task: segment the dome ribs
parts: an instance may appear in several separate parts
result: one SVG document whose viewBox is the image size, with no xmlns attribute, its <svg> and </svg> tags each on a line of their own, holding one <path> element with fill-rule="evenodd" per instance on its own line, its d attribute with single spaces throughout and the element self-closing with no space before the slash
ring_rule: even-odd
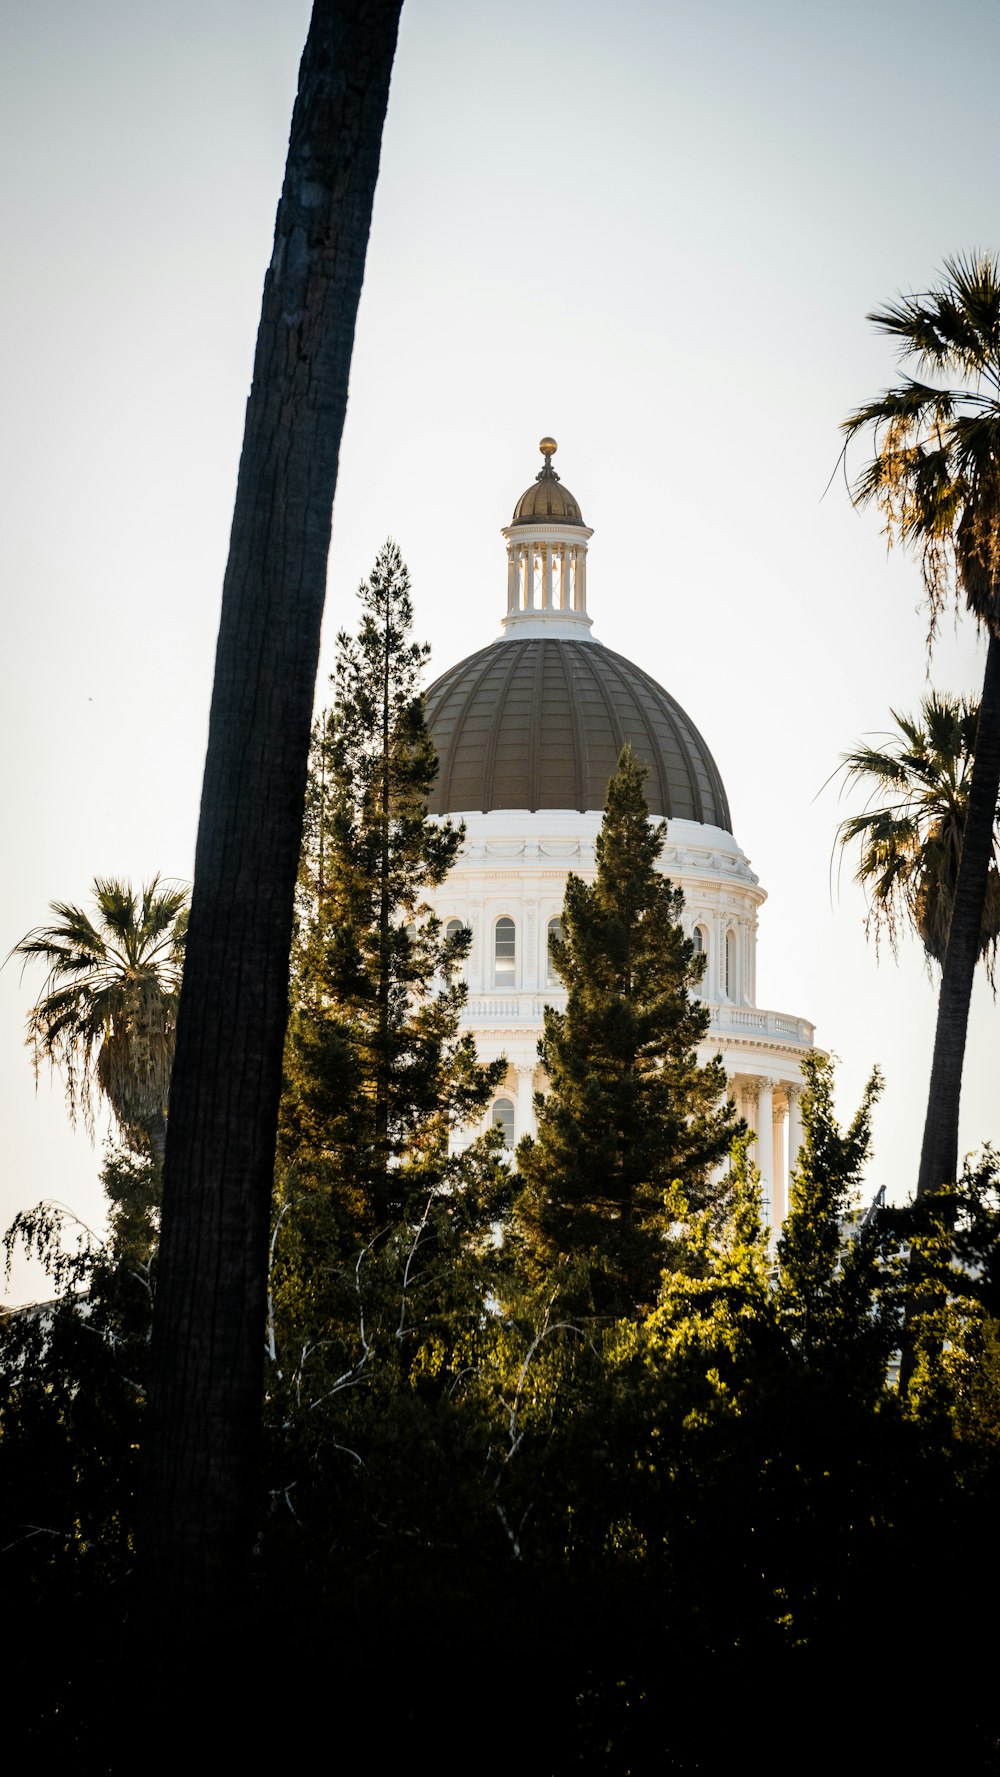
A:
<svg viewBox="0 0 1000 1777">
<path fill-rule="evenodd" d="M 601 809 L 623 745 L 629 741 L 649 767 L 648 796 L 651 813 L 732 829 L 728 805 L 719 773 L 699 731 L 667 692 L 645 670 L 594 641 L 512 636 L 475 653 L 444 674 L 427 693 L 428 724 L 440 759 L 440 774 L 428 807 L 438 814 L 509 809 Z"/>
<path fill-rule="evenodd" d="M 533 655 L 528 656 L 533 665 L 531 704 L 531 719 L 529 733 L 528 809 L 534 813 L 541 805 L 541 732 L 543 724 L 546 658 L 546 644 L 543 640 L 539 646 L 536 642 Z"/>
<path fill-rule="evenodd" d="M 572 806 L 581 811 L 587 811 L 587 757 L 586 738 L 580 721 L 580 700 L 578 694 L 578 656 L 571 648 L 564 648 L 559 655 L 567 689 L 573 740 L 573 756 L 575 787 L 575 798 Z"/>
<path fill-rule="evenodd" d="M 438 711 L 454 685 L 460 685 L 468 670 L 481 660 L 483 669 L 474 675 L 453 724 L 450 736 L 444 739 L 434 736 L 439 758 L 439 774 L 428 806 L 431 812 L 442 814 L 452 811 L 452 783 L 465 724 L 494 663 L 491 650 L 487 648 L 459 663 L 431 686 L 427 694 L 427 725 L 433 734 Z"/>
<path fill-rule="evenodd" d="M 661 699 L 671 704 L 668 695 L 640 669 L 622 657 L 616 656 L 624 682 L 632 693 L 646 729 L 661 786 L 663 816 L 704 821 L 706 817 L 703 799 L 688 749 L 679 744 L 679 725 L 675 708 L 669 708 L 667 723 L 669 755 L 668 757 L 641 692 L 654 693 L 650 700 L 656 707 Z"/>
<path fill-rule="evenodd" d="M 592 750 L 587 735 L 583 730 L 586 781 L 586 792 L 590 800 L 583 805 L 602 809 L 606 798 L 607 787 L 627 738 L 620 723 L 617 709 L 601 674 L 597 670 L 590 656 L 578 656 L 580 664 L 585 667 L 591 684 L 604 706 L 614 743 L 614 761 L 601 789 L 599 780 L 605 776 L 599 765 L 592 758 Z M 601 645 L 592 643 L 575 644 L 569 643 L 568 647 L 598 649 Z M 601 647 L 601 655 L 606 659 L 615 657 Z"/>
<path fill-rule="evenodd" d="M 520 650 L 516 658 L 512 659 L 504 673 L 502 656 L 496 663 L 502 675 L 495 701 L 493 719 L 490 725 L 483 768 L 483 794 L 482 811 L 487 812 L 497 804 L 495 800 L 496 790 L 495 781 L 497 752 L 501 738 L 505 736 L 507 710 L 506 706 L 512 682 L 521 663 Z"/>
<path fill-rule="evenodd" d="M 660 809 L 650 811 L 657 812 L 663 817 L 699 818 L 698 810 L 700 801 L 689 771 L 685 772 L 690 793 L 690 809 L 681 809 L 677 804 L 676 786 L 671 782 L 669 763 L 665 758 L 662 744 L 646 702 L 633 683 L 633 675 L 643 690 L 650 689 L 646 676 L 622 657 L 614 655 L 621 685 L 630 695 L 640 722 L 646 733 L 650 757 L 648 761 L 651 777 L 655 777 L 659 790 Z M 687 759 L 682 763 L 687 768 Z"/>
</svg>

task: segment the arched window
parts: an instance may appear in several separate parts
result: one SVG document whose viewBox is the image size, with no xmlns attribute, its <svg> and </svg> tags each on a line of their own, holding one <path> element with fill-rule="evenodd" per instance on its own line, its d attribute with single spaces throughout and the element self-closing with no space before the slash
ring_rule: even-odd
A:
<svg viewBox="0 0 1000 1777">
<path fill-rule="evenodd" d="M 548 944 L 548 939 L 554 937 L 561 942 L 563 935 L 561 920 L 557 917 L 550 919 L 547 926 L 547 954 L 546 977 L 547 985 L 560 985 L 560 977 L 552 957 Z"/>
<path fill-rule="evenodd" d="M 494 944 L 494 985 L 512 990 L 515 984 L 516 970 L 516 941 L 514 920 L 508 917 L 503 917 L 496 921 Z"/>
<path fill-rule="evenodd" d="M 452 973 L 460 971 L 462 980 L 466 978 L 468 959 L 469 929 L 464 921 L 457 917 L 452 917 L 446 923 L 444 930 L 444 938 L 450 942 L 464 936 L 465 940 L 465 950 L 457 966 L 453 958 L 447 968 L 442 970 L 439 979 L 439 985 L 444 986 Z"/>
<path fill-rule="evenodd" d="M 736 935 L 730 927 L 726 932 L 725 947 L 725 993 L 730 1000 L 735 1000 L 737 996 L 736 965 Z"/>
<path fill-rule="evenodd" d="M 696 925 L 693 930 L 692 937 L 695 952 L 699 954 L 707 954 L 708 944 L 708 935 L 706 929 L 700 925 Z"/>
<path fill-rule="evenodd" d="M 492 1108 L 492 1115 L 491 1119 L 493 1127 L 501 1129 L 505 1146 L 512 1149 L 514 1145 L 515 1123 L 515 1112 L 513 1102 L 508 1098 L 500 1098 L 495 1101 Z"/>
</svg>

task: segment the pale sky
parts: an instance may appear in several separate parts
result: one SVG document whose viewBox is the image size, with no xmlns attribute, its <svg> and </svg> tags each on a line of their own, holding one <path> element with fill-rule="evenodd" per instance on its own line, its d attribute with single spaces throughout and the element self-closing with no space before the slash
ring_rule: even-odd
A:
<svg viewBox="0 0 1000 1777">
<path fill-rule="evenodd" d="M 560 440 L 556 465 L 592 525 L 587 595 L 597 637 L 658 677 L 706 736 L 728 790 L 736 835 L 770 896 L 760 916 L 758 1003 L 813 1019 L 819 1044 L 841 1056 L 839 1103 L 848 1116 L 875 1061 L 886 1073 L 869 1182 L 905 1196 L 916 1175 L 936 999 L 915 945 L 876 960 L 847 865 L 831 889 L 831 845 L 844 806 L 824 784 L 846 748 L 888 726 L 890 708 L 913 710 L 929 685 L 919 569 L 885 548 L 876 517 L 853 512 L 837 469 L 840 419 L 897 375 L 893 353 L 864 317 L 901 290 L 927 289 L 946 254 L 997 248 L 997 120 L 975 68 L 997 66 L 1000 12 L 985 3 L 878 0 L 819 9 L 774 0 L 722 3 L 406 0 L 387 123 L 334 515 L 321 697 L 337 628 L 355 623 L 354 589 L 391 533 L 413 572 L 417 635 L 432 642 L 434 673 L 495 636 L 507 585 L 500 529 L 536 471 L 542 433 Z M 0 440 L 4 801 L 0 952 L 45 918 L 50 899 L 85 901 L 94 875 L 190 879 L 223 569 L 259 308 L 309 7 L 304 0 L 180 0 L 164 9 L 111 0 L 37 0 L 0 27 L 0 199 L 9 270 L 0 292 L 4 403 Z M 67 1124 L 60 1082 L 34 1084 L 21 1037 L 38 976 L 0 970 L 0 1222 L 45 1197 L 100 1223 L 99 1149 Z M 962 1146 L 1000 1139 L 996 1005 L 979 984 L 966 1069 Z M 984 656 L 970 625 L 946 626 L 930 667 L 939 689 L 978 691 Z M 38 1273 L 18 1267 L 15 1300 L 44 1288 Z"/>
</svg>

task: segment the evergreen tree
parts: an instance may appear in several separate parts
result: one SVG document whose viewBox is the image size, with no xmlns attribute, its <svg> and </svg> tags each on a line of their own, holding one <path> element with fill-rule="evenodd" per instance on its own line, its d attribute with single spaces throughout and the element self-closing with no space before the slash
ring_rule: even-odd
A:
<svg viewBox="0 0 1000 1777">
<path fill-rule="evenodd" d="M 487 1232 L 510 1189 L 492 1143 L 466 1154 L 452 1154 L 454 1132 L 482 1112 L 504 1065 L 479 1066 L 472 1038 L 458 1029 L 466 989 L 457 976 L 472 935 L 465 929 L 447 936 L 423 897 L 447 875 L 462 840 L 462 829 L 425 814 L 437 763 L 424 721 L 419 680 L 429 650 L 411 639 L 410 580 L 396 544 L 387 541 L 359 594 L 363 611 L 357 636 L 339 635 L 333 707 L 317 724 L 313 745 L 281 1117 L 271 1298 L 273 1348 L 312 1353 L 308 1398 L 321 1394 L 328 1371 L 341 1375 L 361 1359 L 370 1370 L 381 1327 L 391 1331 L 391 1348 L 414 1362 L 421 1329 L 461 1298 L 466 1313 L 482 1313 L 491 1240 Z"/>
<path fill-rule="evenodd" d="M 596 845 L 597 873 L 594 884 L 569 876 L 559 938 L 550 939 L 553 959 L 568 993 L 565 1012 L 547 1008 L 540 1054 L 552 1084 L 548 1096 L 537 1098 L 538 1134 L 517 1148 L 523 1186 L 516 1209 L 529 1279 L 538 1285 L 557 1267 L 557 1289 L 569 1307 L 608 1315 L 630 1314 L 654 1303 L 671 1250 L 671 1231 L 681 1215 L 704 1207 L 713 1196 L 712 1174 L 727 1155 L 739 1125 L 720 1057 L 701 1067 L 695 1049 L 708 1030 L 709 1013 L 695 996 L 705 964 L 678 924 L 684 898 L 657 869 L 666 826 L 650 824 L 643 786 L 645 771 L 627 747 L 609 787 L 604 820 Z"/>
<path fill-rule="evenodd" d="M 466 991 L 456 976 L 471 939 L 467 929 L 446 937 L 423 897 L 449 872 L 462 841 L 462 828 L 427 818 L 426 803 L 438 767 L 423 715 L 419 681 L 430 649 L 410 639 L 412 612 L 409 576 L 397 546 L 388 540 L 359 591 L 363 614 L 357 636 L 339 634 L 332 709 L 317 724 L 311 760 L 308 822 L 299 880 L 299 930 L 294 954 L 280 1150 L 285 1161 L 334 1158 L 341 1190 L 361 1234 L 370 1239 L 403 1212 L 408 1190 L 434 1181 L 446 1157 L 449 1134 L 483 1108 L 497 1072 L 478 1067 L 472 1038 L 458 1036 L 458 1020 Z"/>
<path fill-rule="evenodd" d="M 885 1386 L 887 1362 L 899 1339 L 899 1276 L 895 1239 L 877 1217 L 861 1218 L 860 1193 L 863 1171 L 869 1157 L 872 1110 L 883 1086 L 877 1067 L 869 1079 L 859 1108 L 847 1129 L 841 1131 L 833 1107 L 833 1065 L 828 1057 L 811 1053 L 802 1064 L 807 1083 L 802 1102 L 803 1144 L 790 1192 L 789 1213 L 778 1243 L 777 1301 L 780 1320 L 814 1391 L 847 1392 L 873 1403 Z"/>
</svg>

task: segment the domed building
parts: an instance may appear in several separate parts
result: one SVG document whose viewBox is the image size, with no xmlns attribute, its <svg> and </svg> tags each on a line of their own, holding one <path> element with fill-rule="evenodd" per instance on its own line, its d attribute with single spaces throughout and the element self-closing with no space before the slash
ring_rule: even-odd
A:
<svg viewBox="0 0 1000 1777">
<path fill-rule="evenodd" d="M 437 678 L 427 694 L 427 718 L 440 763 L 430 812 L 463 820 L 467 835 L 456 866 L 433 899 L 442 919 L 471 926 L 466 1019 L 483 1060 L 506 1055 L 509 1069 L 490 1112 L 511 1143 L 535 1129 L 533 1095 L 546 1084 L 537 1053 L 545 1005 L 566 1003 L 548 956 L 548 933 L 557 927 L 569 870 L 591 880 L 608 781 L 627 742 L 648 769 L 646 791 L 651 816 L 666 818 L 667 835 L 659 866 L 685 893 L 684 925 L 707 960 L 701 991 L 711 1018 L 700 1060 L 721 1052 L 738 1106 L 754 1130 L 767 1218 L 777 1226 L 787 1209 L 788 1165 L 798 1152 L 802 1059 L 813 1043 L 813 1025 L 796 1016 L 757 1007 L 756 918 L 766 896 L 735 838 L 724 785 L 707 745 L 689 717 L 653 677 L 593 638 L 587 607 L 587 550 L 592 531 L 553 467 L 554 439 L 541 440 L 543 468 L 519 500 L 504 535 L 507 554 L 507 600 L 499 637 Z"/>
</svg>

